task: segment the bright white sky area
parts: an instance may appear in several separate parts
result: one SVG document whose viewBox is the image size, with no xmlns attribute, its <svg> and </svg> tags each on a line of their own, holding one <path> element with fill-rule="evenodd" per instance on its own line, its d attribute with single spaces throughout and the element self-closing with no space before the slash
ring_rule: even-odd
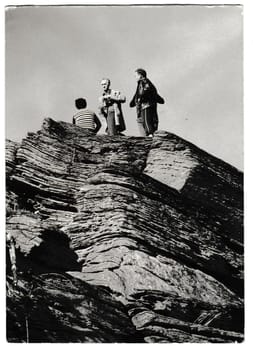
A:
<svg viewBox="0 0 253 350">
<path fill-rule="evenodd" d="M 123 6 L 34 6 L 10 8 L 6 11 L 6 138 L 19 141 L 30 131 L 38 131 L 45 117 L 71 122 L 75 109 L 74 100 L 79 97 L 86 97 L 89 108 L 97 112 L 98 98 L 101 93 L 100 79 L 108 76 L 112 82 L 112 88 L 120 91 L 126 96 L 127 102 L 122 106 L 127 126 L 126 135 L 138 135 L 135 110 L 128 107 L 136 88 L 134 73 L 135 68 L 144 68 L 166 103 L 158 106 L 160 124 L 159 129 L 166 130 L 186 139 L 201 148 L 242 170 L 243 165 L 243 26 L 242 7 L 233 5 L 219 6 L 190 5 L 184 6 L 166 5 L 145 7 Z"/>
</svg>

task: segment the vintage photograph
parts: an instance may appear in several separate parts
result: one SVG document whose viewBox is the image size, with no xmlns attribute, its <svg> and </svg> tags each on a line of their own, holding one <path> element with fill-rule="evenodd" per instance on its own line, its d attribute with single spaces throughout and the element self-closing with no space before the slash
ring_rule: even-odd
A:
<svg viewBox="0 0 253 350">
<path fill-rule="evenodd" d="M 243 125 L 243 5 L 164 4 L 160 5 L 102 5 L 5 5 L 5 111 L 6 139 L 5 143 L 6 181 L 6 338 L 9 343 L 240 343 L 244 341 L 244 316 Z"/>
</svg>

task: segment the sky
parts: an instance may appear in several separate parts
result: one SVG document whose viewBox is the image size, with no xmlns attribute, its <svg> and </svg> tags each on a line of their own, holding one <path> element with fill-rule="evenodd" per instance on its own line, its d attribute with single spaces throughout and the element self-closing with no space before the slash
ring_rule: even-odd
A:
<svg viewBox="0 0 253 350">
<path fill-rule="evenodd" d="M 165 105 L 158 105 L 159 121 L 159 130 L 166 130 L 186 139 L 201 148 L 242 170 L 243 166 L 243 26 L 242 7 L 233 5 L 221 6 L 187 6 L 158 6 L 40 6 L 10 7 L 6 12 L 6 47 L 5 52 L 6 82 L 6 137 L 19 142 L 30 131 L 38 131 L 45 117 L 71 122 L 75 109 L 74 102 L 77 97 L 87 98 L 89 108 L 98 111 L 98 98 L 101 93 L 100 81 L 104 77 L 110 77 L 112 84 L 112 88 L 120 91 L 128 100 L 122 107 L 127 127 L 126 135 L 138 135 L 135 109 L 128 107 L 136 88 L 134 74 L 135 68 L 145 68 L 150 79 L 156 86 L 160 95 L 165 99 Z"/>
</svg>

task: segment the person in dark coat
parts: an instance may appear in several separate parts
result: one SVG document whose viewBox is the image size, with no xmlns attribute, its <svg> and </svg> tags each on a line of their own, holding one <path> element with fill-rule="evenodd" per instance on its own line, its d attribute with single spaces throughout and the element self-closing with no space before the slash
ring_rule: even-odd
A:
<svg viewBox="0 0 253 350">
<path fill-rule="evenodd" d="M 132 99 L 130 103 L 130 107 L 136 107 L 137 115 L 137 120 L 139 131 L 142 136 L 153 136 L 153 134 L 158 128 L 158 124 L 157 103 L 164 104 L 164 100 L 157 92 L 156 88 L 151 81 L 147 78 L 147 74 L 144 69 L 138 68 L 135 72 L 137 83 L 137 87 L 136 92 Z"/>
<path fill-rule="evenodd" d="M 122 111 L 121 104 L 125 102 L 126 100 L 125 96 L 124 96 L 118 91 L 110 89 L 110 81 L 107 77 L 106 79 L 102 79 L 101 84 L 103 90 L 103 94 L 99 99 L 99 114 L 104 117 L 105 117 L 107 124 L 106 132 L 111 136 L 115 135 L 119 135 L 120 133 L 126 129 L 125 123 Z"/>
</svg>

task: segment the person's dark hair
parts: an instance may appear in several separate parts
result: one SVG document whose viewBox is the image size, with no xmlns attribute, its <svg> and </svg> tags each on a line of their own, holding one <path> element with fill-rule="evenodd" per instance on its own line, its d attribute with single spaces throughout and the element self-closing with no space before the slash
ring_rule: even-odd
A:
<svg viewBox="0 0 253 350">
<path fill-rule="evenodd" d="M 141 68 L 137 68 L 139 69 L 136 69 L 136 72 L 145 78 L 146 78 L 147 74 L 145 70 Z"/>
<path fill-rule="evenodd" d="M 75 105 L 77 109 L 81 109 L 86 108 L 87 104 L 86 99 L 82 98 L 79 98 L 75 100 Z"/>
</svg>

